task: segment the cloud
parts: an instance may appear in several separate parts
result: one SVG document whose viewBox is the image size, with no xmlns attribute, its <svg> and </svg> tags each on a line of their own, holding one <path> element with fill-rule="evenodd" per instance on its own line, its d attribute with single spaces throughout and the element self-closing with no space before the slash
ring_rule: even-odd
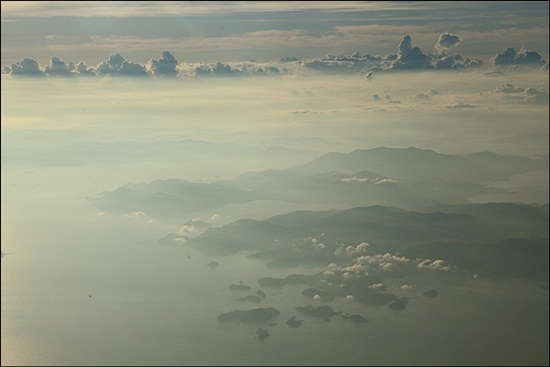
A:
<svg viewBox="0 0 550 367">
<path fill-rule="evenodd" d="M 78 75 L 83 76 L 95 76 L 96 74 L 95 69 L 91 68 L 88 67 L 85 63 L 81 61 L 80 63 L 76 65 L 75 70 L 74 72 Z"/>
<path fill-rule="evenodd" d="M 149 68 L 154 75 L 171 76 L 177 76 L 178 74 L 177 65 L 178 67 L 178 62 L 176 58 L 168 51 L 163 51 L 159 60 L 151 59 L 149 63 Z"/>
<path fill-rule="evenodd" d="M 23 60 L 11 65 L 10 72 L 11 75 L 18 75 L 39 76 L 44 75 L 43 71 L 41 70 L 38 62 L 32 59 L 24 58 Z"/>
<path fill-rule="evenodd" d="M 496 88 L 493 93 L 505 95 L 509 102 L 509 103 L 528 104 L 547 104 L 549 101 L 549 93 L 542 89 L 536 89 L 531 87 L 525 88 L 521 87 L 517 87 L 511 84 L 507 83 Z"/>
<path fill-rule="evenodd" d="M 372 290 L 379 291 L 386 290 L 386 285 L 382 283 L 376 283 L 368 286 L 368 288 Z"/>
<path fill-rule="evenodd" d="M 70 76 L 73 74 L 72 73 L 67 66 L 61 59 L 57 57 L 53 57 L 51 60 L 49 65 L 45 67 L 44 72 L 49 75 L 54 76 Z M 73 66 L 72 64 L 73 68 L 74 70 L 74 64 Z"/>
<path fill-rule="evenodd" d="M 440 35 L 438 41 L 434 47 L 434 49 L 437 53 L 441 53 L 446 50 L 450 48 L 459 44 L 462 40 L 459 36 L 449 33 L 445 33 Z"/>
<path fill-rule="evenodd" d="M 405 35 L 401 41 L 398 46 L 398 51 L 397 58 L 391 62 L 390 69 L 394 70 L 411 69 L 421 69 L 428 68 L 432 67 L 430 57 L 422 53 L 422 51 L 417 47 L 412 47 L 412 39 L 409 35 Z"/>
<path fill-rule="evenodd" d="M 458 102 L 456 103 L 451 105 L 447 105 L 446 108 L 453 109 L 471 108 L 475 108 L 480 106 L 476 105 L 460 102 Z"/>
<path fill-rule="evenodd" d="M 391 54 L 381 57 L 382 56 L 361 55 L 357 51 L 350 55 L 328 55 L 321 59 L 311 59 L 300 61 L 288 61 L 291 63 L 297 63 L 309 69 L 324 71 L 346 73 L 365 73 L 364 76 L 369 81 L 372 76 L 372 72 L 377 70 L 386 71 L 416 70 L 423 69 L 462 69 L 478 67 L 482 65 L 482 61 L 469 59 L 457 54 L 453 55 L 438 54 L 438 55 L 425 54 L 417 47 L 413 47 L 412 42 L 412 37 L 406 34 L 401 40 L 397 48 L 397 54 Z M 442 34 L 438 42 L 440 48 L 446 45 L 445 49 L 457 44 L 461 41 L 461 37 L 451 34 Z"/>
<path fill-rule="evenodd" d="M 517 53 L 513 47 L 508 47 L 495 55 L 491 60 L 492 64 L 495 66 L 515 66 L 519 65 L 530 66 L 538 66 L 540 67 L 548 63 L 548 61 L 544 60 L 542 56 L 538 53 L 536 51 L 528 50 L 523 47 Z"/>
<path fill-rule="evenodd" d="M 335 256 L 346 255 L 353 257 L 366 253 L 370 246 L 367 242 L 362 242 L 355 246 L 350 245 L 346 246 L 347 245 L 342 244 L 335 250 L 334 254 Z"/>
<path fill-rule="evenodd" d="M 110 55 L 108 59 L 97 66 L 96 71 L 97 75 L 102 76 L 108 75 L 141 76 L 147 76 L 146 68 L 142 65 L 135 63 L 126 61 L 120 53 L 115 53 Z"/>
<path fill-rule="evenodd" d="M 237 69 L 232 67 L 228 64 L 222 62 L 218 62 L 214 64 L 200 64 L 194 67 L 194 72 L 195 76 L 207 76 L 220 75 L 225 76 L 238 75 L 242 73 L 242 70 Z"/>
<path fill-rule="evenodd" d="M 417 264 L 417 268 L 422 269 L 426 269 L 442 271 L 450 271 L 450 267 L 446 265 L 445 261 L 440 259 L 436 260 L 433 261 L 429 259 L 424 259 L 426 260 L 423 260 Z"/>
<path fill-rule="evenodd" d="M 482 60 L 472 60 L 468 58 L 464 58 L 456 53 L 455 55 L 445 56 L 435 59 L 434 64 L 434 69 L 455 69 L 462 68 L 460 69 L 469 68 L 473 68 L 478 67 L 482 65 Z"/>
</svg>

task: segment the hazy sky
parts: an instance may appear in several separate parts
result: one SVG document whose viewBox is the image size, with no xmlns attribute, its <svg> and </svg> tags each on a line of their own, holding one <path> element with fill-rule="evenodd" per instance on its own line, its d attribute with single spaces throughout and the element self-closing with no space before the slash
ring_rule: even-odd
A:
<svg viewBox="0 0 550 367">
<path fill-rule="evenodd" d="M 44 67 L 54 55 L 67 62 L 84 62 L 93 67 L 113 53 L 121 53 L 125 59 L 143 64 L 156 57 L 164 50 L 168 50 L 181 62 L 225 62 L 255 60 L 275 61 L 286 57 L 319 58 L 329 54 L 350 54 L 357 50 L 360 54 L 381 55 L 396 53 L 399 42 L 406 35 L 411 35 L 414 44 L 425 53 L 433 52 L 439 36 L 446 33 L 458 36 L 461 41 L 449 44 L 449 52 L 486 61 L 509 46 L 519 50 L 523 47 L 536 51 L 548 61 L 548 1 L 415 2 L 322 1 L 316 2 L 284 1 L 240 2 L 142 1 L 72 1 L 66 2 L 2 1 L 1 58 L 2 65 L 10 65 L 26 58 L 34 59 Z"/>
</svg>

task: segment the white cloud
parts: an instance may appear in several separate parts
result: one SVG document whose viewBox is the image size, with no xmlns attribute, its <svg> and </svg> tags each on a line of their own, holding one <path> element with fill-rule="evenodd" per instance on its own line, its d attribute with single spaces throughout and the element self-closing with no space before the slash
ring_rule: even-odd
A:
<svg viewBox="0 0 550 367">
<path fill-rule="evenodd" d="M 346 255 L 352 257 L 354 257 L 358 255 L 366 253 L 368 249 L 371 246 L 366 242 L 362 242 L 355 246 L 350 245 L 346 246 L 347 245 L 342 244 L 335 250 L 334 254 L 335 256 Z"/>
<path fill-rule="evenodd" d="M 369 289 L 377 291 L 380 290 L 384 290 L 386 289 L 386 285 L 382 283 L 376 283 L 368 286 Z"/>
<path fill-rule="evenodd" d="M 446 265 L 445 261 L 440 259 L 432 261 L 433 260 L 428 259 L 424 259 L 417 264 L 417 268 L 422 269 L 428 269 L 442 271 L 450 271 L 450 267 Z"/>
</svg>

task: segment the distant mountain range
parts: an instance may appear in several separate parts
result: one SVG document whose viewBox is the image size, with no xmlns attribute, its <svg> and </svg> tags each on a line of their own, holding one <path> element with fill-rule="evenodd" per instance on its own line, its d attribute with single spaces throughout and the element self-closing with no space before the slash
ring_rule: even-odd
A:
<svg viewBox="0 0 550 367">
<path fill-rule="evenodd" d="M 241 204 L 259 200 L 267 200 L 301 204 L 320 203 L 328 207 L 389 206 L 418 211 L 430 211 L 442 204 L 467 204 L 469 199 L 480 195 L 500 193 L 506 190 L 488 187 L 486 182 L 503 180 L 516 174 L 539 170 L 548 170 L 548 159 L 513 156 L 486 152 L 463 155 L 443 155 L 430 150 L 414 148 L 401 149 L 380 147 L 368 150 L 357 150 L 347 154 L 339 153 L 329 153 L 313 160 L 307 164 L 284 170 L 268 170 L 243 174 L 235 179 L 208 183 L 198 183 L 177 179 L 161 180 L 146 184 L 128 184 L 112 192 L 103 193 L 100 197 L 91 200 L 102 210 L 121 212 L 142 211 L 150 216 L 167 220 L 186 221 L 197 211 L 220 208 L 230 204 Z"/>
<path fill-rule="evenodd" d="M 243 174 L 232 180 L 198 183 L 178 179 L 160 180 L 145 184 L 128 184 L 112 192 L 107 192 L 92 200 L 99 209 L 118 213 L 143 212 L 149 216 L 181 225 L 180 232 L 169 234 L 159 242 L 190 245 L 210 255 L 225 255 L 243 251 L 253 251 L 252 257 L 265 260 L 269 266 L 292 267 L 308 263 L 323 265 L 334 264 L 347 265 L 340 253 L 348 245 L 353 253 L 356 245 L 368 242 L 367 256 L 405 256 L 422 267 L 429 263 L 421 259 L 439 260 L 432 268 L 449 269 L 455 267 L 472 272 L 497 276 L 548 277 L 549 203 L 538 205 L 514 203 L 473 204 L 468 200 L 482 194 L 497 193 L 505 190 L 488 187 L 486 182 L 504 180 L 519 173 L 548 170 L 548 158 L 530 158 L 485 152 L 462 155 L 447 155 L 416 148 L 399 149 L 382 147 L 368 150 L 357 150 L 347 154 L 329 153 L 306 164 L 283 170 L 267 170 Z M 333 210 L 294 210 L 260 220 L 245 209 L 251 202 L 291 203 L 297 208 L 319 203 Z M 208 222 L 193 220 L 199 212 L 207 210 L 215 211 L 230 205 L 237 220 L 217 227 Z"/>
</svg>

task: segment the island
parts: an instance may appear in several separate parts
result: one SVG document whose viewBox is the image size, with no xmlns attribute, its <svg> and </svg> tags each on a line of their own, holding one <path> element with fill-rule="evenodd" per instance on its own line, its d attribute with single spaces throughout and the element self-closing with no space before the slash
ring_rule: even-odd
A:
<svg viewBox="0 0 550 367">
<path fill-rule="evenodd" d="M 246 323 L 254 323 L 263 322 L 271 319 L 279 315 L 281 313 L 274 308 L 270 307 L 266 308 L 259 308 L 248 310 L 233 310 L 228 313 L 222 314 L 217 318 L 220 322 L 234 321 Z"/>
<path fill-rule="evenodd" d="M 300 320 L 296 320 L 296 318 L 297 317 L 293 316 L 287 320 L 286 323 L 288 325 L 294 327 L 298 327 L 302 325 L 304 323 Z"/>
<path fill-rule="evenodd" d="M 300 306 L 295 308 L 297 311 L 305 315 L 312 316 L 320 318 L 324 318 L 326 319 L 336 314 L 341 314 L 340 310 L 337 312 L 333 310 L 330 306 L 322 306 L 316 307 L 309 305 L 306 306 Z"/>
<path fill-rule="evenodd" d="M 388 304 L 388 307 L 396 311 L 404 310 L 409 301 L 410 300 L 406 297 L 402 297 Z"/>
<path fill-rule="evenodd" d="M 266 338 L 270 336 L 266 329 L 259 328 L 256 332 L 256 334 L 260 340 L 264 340 Z"/>
<path fill-rule="evenodd" d="M 246 302 L 246 301 L 250 302 L 254 302 L 256 303 L 261 301 L 261 298 L 257 296 L 251 295 L 247 295 L 249 296 L 240 297 L 235 300 L 241 302 Z"/>
<path fill-rule="evenodd" d="M 252 287 L 241 284 L 232 284 L 228 287 L 232 290 L 250 290 L 251 288 Z"/>
<path fill-rule="evenodd" d="M 425 297 L 432 298 L 437 296 L 438 294 L 438 292 L 434 289 L 433 289 L 423 292 L 423 294 Z"/>
</svg>

